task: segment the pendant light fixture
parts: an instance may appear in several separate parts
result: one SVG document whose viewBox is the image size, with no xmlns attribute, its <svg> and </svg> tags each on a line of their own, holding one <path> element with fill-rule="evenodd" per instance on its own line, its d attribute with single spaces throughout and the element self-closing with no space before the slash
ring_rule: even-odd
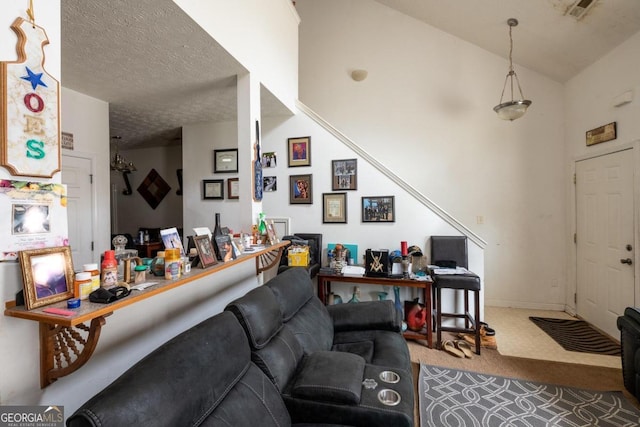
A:
<svg viewBox="0 0 640 427">
<path fill-rule="evenodd" d="M 120 136 L 113 136 L 112 139 L 116 141 L 115 144 L 115 153 L 110 165 L 111 170 L 122 172 L 132 172 L 137 170 L 133 162 L 127 162 L 125 158 L 119 154 L 118 148 L 120 147 L 118 143 L 121 138 Z"/>
<path fill-rule="evenodd" d="M 493 108 L 498 115 L 499 118 L 512 121 L 521 117 L 525 114 L 527 108 L 531 105 L 532 101 L 524 99 L 524 98 L 518 77 L 513 68 L 512 54 L 513 50 L 512 28 L 518 25 L 518 20 L 514 18 L 510 18 L 507 22 L 509 26 L 509 37 L 510 41 L 509 60 L 509 70 L 506 76 L 499 104 Z M 514 99 L 514 78 L 520 95 L 520 99 Z M 510 95 L 510 101 L 503 102 L 504 95 L 507 88 L 509 85 Z"/>
</svg>

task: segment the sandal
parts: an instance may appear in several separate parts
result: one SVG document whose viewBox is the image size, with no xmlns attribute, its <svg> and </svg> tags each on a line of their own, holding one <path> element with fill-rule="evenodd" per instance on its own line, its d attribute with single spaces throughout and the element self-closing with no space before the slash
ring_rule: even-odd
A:
<svg viewBox="0 0 640 427">
<path fill-rule="evenodd" d="M 442 343 L 442 349 L 447 352 L 455 356 L 460 358 L 464 358 L 465 354 L 455 346 L 454 342 L 447 340 Z"/>
<path fill-rule="evenodd" d="M 463 340 L 455 340 L 454 343 L 457 349 L 458 349 L 463 353 L 466 358 L 470 358 L 470 360 L 473 356 L 473 355 L 470 344 L 467 341 Z"/>
</svg>

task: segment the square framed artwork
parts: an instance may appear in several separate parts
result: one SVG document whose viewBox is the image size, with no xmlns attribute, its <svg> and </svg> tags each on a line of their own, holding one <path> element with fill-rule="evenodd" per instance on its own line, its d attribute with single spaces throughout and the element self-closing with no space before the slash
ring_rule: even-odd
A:
<svg viewBox="0 0 640 427">
<path fill-rule="evenodd" d="M 288 166 L 290 167 L 311 166 L 311 136 L 304 137 L 290 138 L 288 140 Z"/>
<path fill-rule="evenodd" d="M 262 154 L 261 162 L 263 168 L 275 168 L 277 165 L 277 156 L 275 152 L 267 152 Z"/>
<path fill-rule="evenodd" d="M 219 150 L 214 150 L 214 173 L 238 173 L 238 149 L 221 149 Z"/>
<path fill-rule="evenodd" d="M 277 176 L 264 176 L 263 179 L 263 191 L 266 192 L 273 192 L 277 191 Z"/>
<path fill-rule="evenodd" d="M 357 190 L 357 159 L 347 159 L 343 160 L 332 160 L 332 191 L 345 190 Z"/>
<path fill-rule="evenodd" d="M 227 185 L 228 199 L 239 199 L 239 179 L 237 178 L 231 178 L 227 180 Z"/>
<path fill-rule="evenodd" d="M 323 193 L 323 223 L 347 223 L 347 200 L 346 193 Z"/>
<path fill-rule="evenodd" d="M 362 197 L 362 222 L 395 222 L 394 196 L 379 196 L 377 197 Z"/>
<path fill-rule="evenodd" d="M 74 274 L 70 246 L 25 250 L 19 252 L 19 260 L 22 271 L 25 306 L 29 310 L 71 298 L 74 291 L 73 286 Z"/>
<path fill-rule="evenodd" d="M 137 189 L 138 192 L 154 210 L 157 207 L 171 189 L 169 185 L 159 174 L 154 168 L 147 175 Z"/>
<path fill-rule="evenodd" d="M 292 175 L 289 177 L 290 195 L 290 204 L 312 204 L 312 174 L 307 174 L 305 175 Z"/>
<path fill-rule="evenodd" d="M 202 268 L 206 268 L 211 266 L 217 264 L 217 258 L 211 240 L 208 235 L 200 235 L 193 237 L 194 242 Z"/>
<path fill-rule="evenodd" d="M 203 199 L 224 199 L 224 180 L 220 179 L 221 180 L 203 180 Z"/>
</svg>

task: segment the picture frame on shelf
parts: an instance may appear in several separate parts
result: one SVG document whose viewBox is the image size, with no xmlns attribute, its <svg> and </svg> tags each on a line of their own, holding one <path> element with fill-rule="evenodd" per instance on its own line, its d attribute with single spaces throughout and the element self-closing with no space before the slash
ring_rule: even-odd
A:
<svg viewBox="0 0 640 427">
<path fill-rule="evenodd" d="M 74 291 L 73 286 L 74 274 L 70 246 L 57 247 L 34 249 L 19 251 L 19 261 L 22 271 L 25 307 L 29 310 L 72 298 Z"/>
<path fill-rule="evenodd" d="M 290 204 L 312 204 L 313 200 L 312 181 L 312 174 L 306 174 L 304 175 L 292 175 L 289 177 L 290 195 Z"/>
<path fill-rule="evenodd" d="M 347 193 L 323 193 L 323 223 L 347 223 Z"/>
<path fill-rule="evenodd" d="M 208 235 L 193 236 L 194 243 L 200 260 L 200 264 L 202 268 L 206 268 L 217 264 L 218 262 L 211 240 Z"/>
<path fill-rule="evenodd" d="M 394 196 L 369 196 L 365 197 L 362 197 L 362 222 L 395 222 L 395 217 Z"/>
<path fill-rule="evenodd" d="M 238 149 L 219 149 L 214 151 L 214 173 L 238 173 Z"/>
<path fill-rule="evenodd" d="M 220 179 L 214 180 L 203 180 L 203 199 L 224 199 L 224 180 Z"/>
<path fill-rule="evenodd" d="M 270 245 L 274 245 L 280 242 L 273 220 L 265 220 L 266 227 L 267 231 L 267 235 Z"/>
<path fill-rule="evenodd" d="M 288 167 L 292 167 L 311 166 L 311 137 L 309 136 L 304 137 L 288 138 Z"/>
<path fill-rule="evenodd" d="M 332 191 L 357 190 L 357 159 L 345 159 L 341 160 L 332 160 Z"/>
<path fill-rule="evenodd" d="M 228 199 L 239 199 L 239 179 L 237 178 L 229 178 L 227 181 L 227 185 Z"/>
<path fill-rule="evenodd" d="M 236 258 L 236 253 L 234 250 L 231 238 L 228 234 L 226 235 L 220 235 L 215 237 L 215 242 L 218 248 L 218 252 L 223 262 L 227 262 L 232 260 Z"/>
</svg>

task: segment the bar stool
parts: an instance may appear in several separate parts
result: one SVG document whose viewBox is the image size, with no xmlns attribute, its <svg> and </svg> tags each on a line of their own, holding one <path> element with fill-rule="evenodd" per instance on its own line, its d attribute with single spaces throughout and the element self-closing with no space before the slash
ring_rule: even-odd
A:
<svg viewBox="0 0 640 427">
<path fill-rule="evenodd" d="M 475 334 L 475 353 L 480 355 L 481 342 L 479 321 L 480 315 L 480 295 L 481 285 L 480 278 L 475 274 L 470 272 L 465 274 L 435 274 L 432 270 L 433 287 L 435 291 L 436 311 L 435 327 L 436 331 L 436 342 L 437 348 L 441 348 L 442 344 L 441 331 Z M 431 236 L 431 254 L 432 264 L 442 267 L 461 267 L 468 268 L 467 236 Z M 442 313 L 441 289 L 462 290 L 464 295 L 464 313 Z M 442 318 L 464 319 L 464 326 L 443 326 Z M 469 292 L 474 293 L 474 315 L 469 312 Z"/>
</svg>

